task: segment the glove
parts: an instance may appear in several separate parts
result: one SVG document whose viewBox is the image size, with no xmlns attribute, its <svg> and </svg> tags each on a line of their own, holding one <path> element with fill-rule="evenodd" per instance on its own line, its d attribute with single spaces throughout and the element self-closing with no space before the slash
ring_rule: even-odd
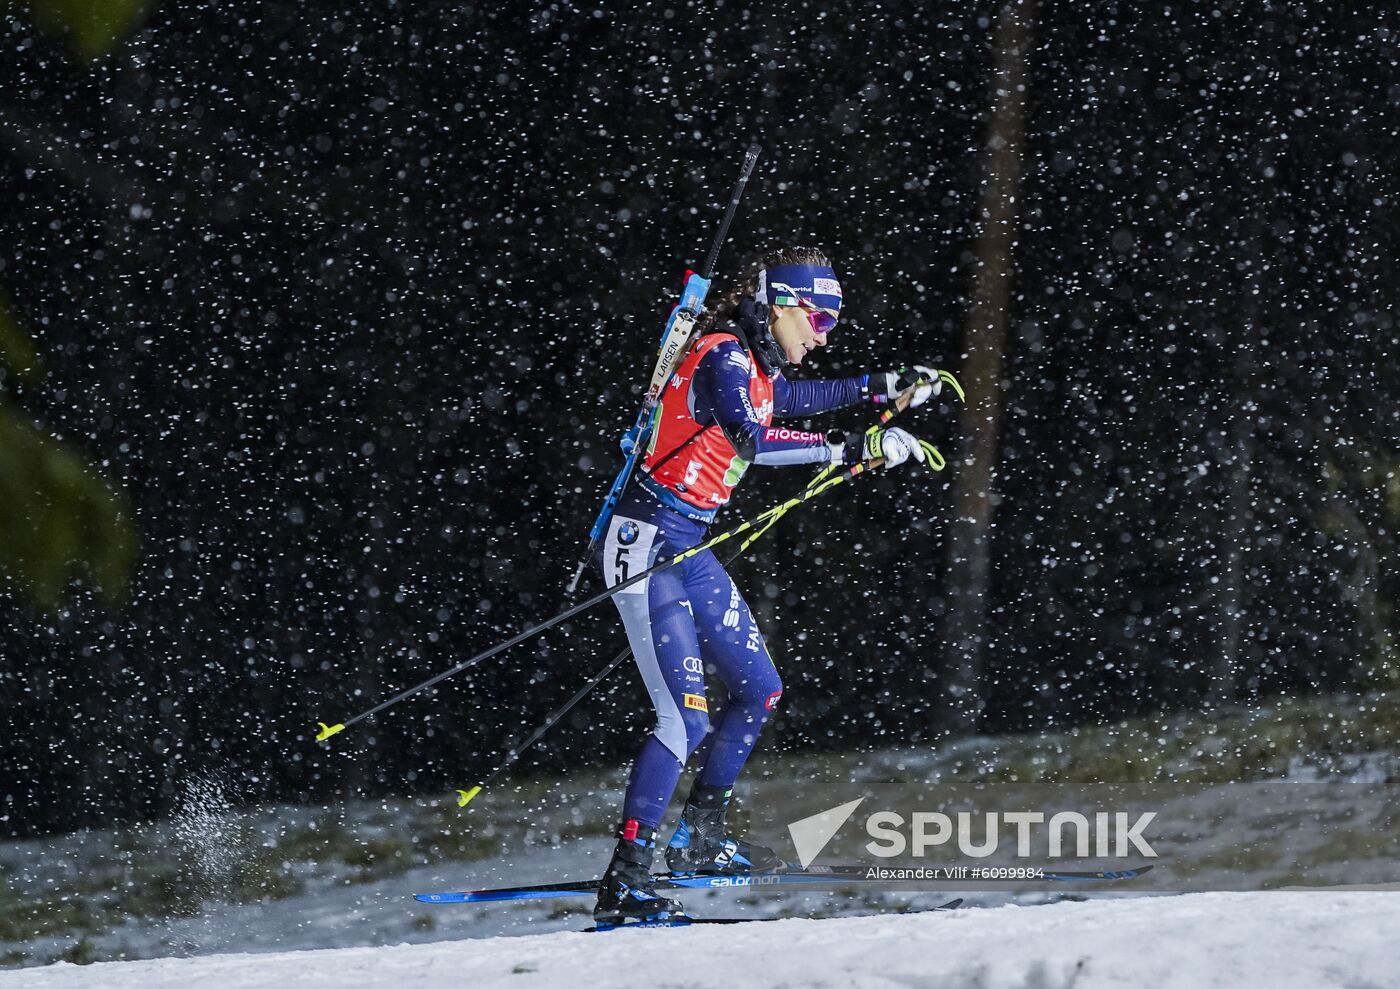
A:
<svg viewBox="0 0 1400 989">
<path fill-rule="evenodd" d="M 886 429 L 879 429 L 863 434 L 849 434 L 843 437 L 842 450 L 842 462 L 848 464 L 882 458 L 887 469 L 899 466 L 912 456 L 921 463 L 926 462 L 926 454 L 916 438 L 902 429 L 893 427 Z"/>
<path fill-rule="evenodd" d="M 874 372 L 869 374 L 866 390 L 870 399 L 878 403 L 892 403 L 899 394 L 913 386 L 916 380 L 923 380 L 914 393 L 910 407 L 917 407 L 941 393 L 942 382 L 936 370 L 918 365 L 894 371 Z"/>
</svg>

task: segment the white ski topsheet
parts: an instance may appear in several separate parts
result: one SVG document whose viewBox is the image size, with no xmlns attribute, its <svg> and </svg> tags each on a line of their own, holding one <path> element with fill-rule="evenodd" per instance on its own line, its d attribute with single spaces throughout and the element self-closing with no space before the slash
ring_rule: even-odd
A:
<svg viewBox="0 0 1400 989">
<path fill-rule="evenodd" d="M 976 986 L 984 988 L 1201 987 L 1395 985 L 1400 969 L 1400 896 L 1393 892 L 1318 892 L 1197 893 L 921 914 L 780 921 L 731 926 L 502 937 L 408 945 L 53 966 L 0 973 L 0 987 L 139 989 L 198 985 L 219 989 L 347 989 L 398 989 L 405 986 L 550 987 L 573 985 L 715 986 Z"/>
</svg>

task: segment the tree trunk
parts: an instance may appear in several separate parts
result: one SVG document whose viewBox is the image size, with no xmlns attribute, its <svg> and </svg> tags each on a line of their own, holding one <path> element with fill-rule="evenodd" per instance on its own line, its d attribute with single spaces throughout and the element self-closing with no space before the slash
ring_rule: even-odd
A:
<svg viewBox="0 0 1400 989">
<path fill-rule="evenodd" d="M 1213 704 L 1227 703 L 1234 699 L 1238 684 L 1239 654 L 1243 628 L 1244 600 L 1244 553 L 1251 516 L 1250 493 L 1255 407 L 1250 395 L 1251 369 L 1246 358 L 1242 358 L 1238 375 L 1237 393 L 1228 437 L 1230 458 L 1224 516 L 1220 529 L 1224 570 L 1217 597 L 1220 626 L 1209 698 Z"/>
<path fill-rule="evenodd" d="M 985 608 L 990 575 L 990 533 L 993 505 L 991 496 L 1001 414 L 1000 381 L 1010 293 L 1028 73 L 1029 52 L 1032 42 L 1036 0 L 1008 0 L 998 13 L 995 34 L 995 77 L 975 246 L 977 262 L 967 326 L 966 357 L 961 376 L 968 397 L 959 419 L 962 448 L 955 462 L 953 499 L 954 515 L 950 529 L 950 604 L 947 633 L 946 690 L 952 703 L 951 723 L 959 733 L 975 732 L 984 703 L 979 690 L 986 649 Z"/>
</svg>

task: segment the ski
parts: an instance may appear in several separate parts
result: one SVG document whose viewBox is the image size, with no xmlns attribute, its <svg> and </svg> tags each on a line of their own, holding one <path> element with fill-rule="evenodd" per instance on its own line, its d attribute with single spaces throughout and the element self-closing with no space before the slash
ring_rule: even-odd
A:
<svg viewBox="0 0 1400 989">
<path fill-rule="evenodd" d="M 633 921 L 615 924 L 601 924 L 584 929 L 584 933 L 598 933 L 631 928 L 676 927 L 685 927 L 710 924 L 735 924 L 755 922 L 764 922 L 794 918 L 772 917 L 737 918 L 710 918 L 677 917 L 659 920 Z M 956 909 L 964 902 L 960 897 L 940 905 L 924 910 L 907 911 L 908 914 L 947 911 Z"/>
<path fill-rule="evenodd" d="M 992 877 L 971 876 L 967 870 L 959 875 L 905 877 L 889 874 L 916 871 L 852 865 L 848 866 L 812 866 L 806 869 L 788 869 L 758 874 L 680 876 L 664 873 L 654 876 L 655 888 L 659 890 L 747 888 L 773 888 L 787 886 L 835 886 L 853 883 L 896 884 L 907 882 L 956 882 L 969 884 L 1028 882 L 1109 882 L 1133 879 L 1150 870 L 1152 865 L 1113 871 L 1056 871 L 1022 870 L 1040 873 L 1034 876 Z M 598 892 L 600 880 L 591 880 L 457 892 L 415 893 L 417 901 L 433 903 L 495 902 L 499 901 L 594 895 Z M 924 873 L 949 870 L 924 869 Z"/>
</svg>

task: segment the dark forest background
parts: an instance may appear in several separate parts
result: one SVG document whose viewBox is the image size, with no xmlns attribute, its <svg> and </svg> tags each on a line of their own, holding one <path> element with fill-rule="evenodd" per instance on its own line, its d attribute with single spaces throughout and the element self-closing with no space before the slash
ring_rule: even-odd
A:
<svg viewBox="0 0 1400 989">
<path fill-rule="evenodd" d="M 718 290 L 756 254 L 782 243 L 817 243 L 833 256 L 847 292 L 842 324 L 808 373 L 834 377 L 918 361 L 961 371 L 973 281 L 1000 7 L 989 0 L 934 3 L 472 4 L 468 3 L 151 2 L 105 46 L 45 24 L 41 5 L 0 7 L 0 515 L 0 712 L 0 831 L 24 834 L 161 814 L 179 797 L 181 780 L 217 768 L 237 773 L 246 800 L 338 801 L 357 793 L 449 791 L 468 784 L 623 645 L 621 625 L 608 605 L 317 746 L 315 721 L 337 721 L 556 611 L 635 412 L 665 311 L 709 243 L 747 143 L 765 146 L 720 265 Z M 945 546 L 960 443 L 956 406 L 931 402 L 904 423 L 950 455 L 944 475 L 904 470 L 861 480 L 791 514 L 734 567 L 786 681 L 783 704 L 762 745 L 772 750 L 925 747 L 961 732 L 1028 732 L 1324 691 L 1343 699 L 1393 688 L 1400 435 L 1397 419 L 1397 18 L 1368 4 L 1066 2 L 1028 7 L 1024 133 L 998 398 L 984 659 L 971 682 L 952 668 L 944 619 L 960 576 Z M 629 666 L 523 760 L 522 773 L 625 760 L 649 721 L 648 703 Z M 727 519 L 754 514 L 803 485 L 804 470 L 752 471 Z M 863 428 L 870 412 L 848 409 L 819 427 Z"/>
</svg>

